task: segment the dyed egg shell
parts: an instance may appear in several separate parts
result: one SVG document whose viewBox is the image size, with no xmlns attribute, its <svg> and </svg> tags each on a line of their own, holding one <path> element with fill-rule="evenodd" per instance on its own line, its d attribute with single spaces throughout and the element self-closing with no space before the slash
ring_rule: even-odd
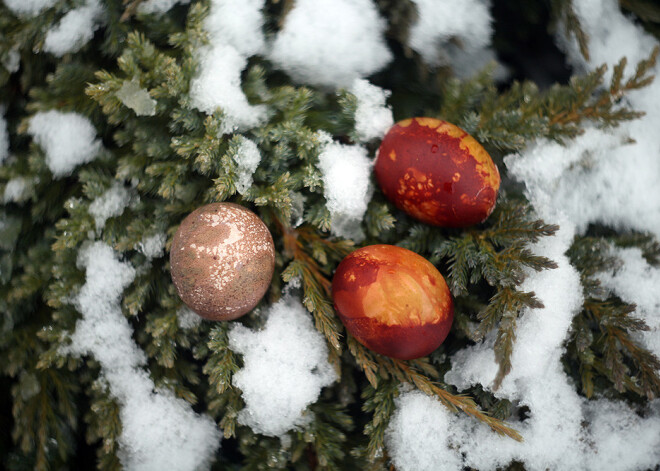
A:
<svg viewBox="0 0 660 471">
<path fill-rule="evenodd" d="M 361 343 L 377 353 L 404 360 L 417 358 L 427 355 L 439 347 L 448 335 L 453 319 L 453 302 L 447 285 L 443 277 L 431 263 L 412 251 L 392 245 L 372 245 L 356 250 L 343 259 L 337 269 L 332 282 L 332 291 L 335 308 L 347 330 Z"/>
<path fill-rule="evenodd" d="M 387 133 L 380 146 L 374 171 L 379 185 L 385 196 L 399 208 L 418 220 L 431 225 L 449 227 L 464 227 L 484 221 L 493 212 L 500 184 L 499 171 L 486 150 L 470 134 L 450 123 L 432 118 L 413 118 L 396 123 Z"/>
<path fill-rule="evenodd" d="M 203 318 L 224 321 L 236 319 L 254 308 L 262 298 L 269 286 L 274 272 L 275 255 L 273 239 L 267 227 L 255 213 L 239 205 L 230 203 L 212 203 L 197 209 L 186 217 L 175 234 L 170 252 L 171 276 L 178 293 L 185 304 Z"/>
</svg>

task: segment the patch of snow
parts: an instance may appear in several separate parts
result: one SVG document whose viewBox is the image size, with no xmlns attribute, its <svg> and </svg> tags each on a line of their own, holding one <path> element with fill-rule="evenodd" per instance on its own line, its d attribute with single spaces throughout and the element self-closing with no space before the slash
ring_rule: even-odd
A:
<svg viewBox="0 0 660 471">
<path fill-rule="evenodd" d="M 47 165 L 56 178 L 70 175 L 76 166 L 92 161 L 100 152 L 102 148 L 100 140 L 96 139 L 96 130 L 88 119 L 77 113 L 52 110 L 45 112 L 38 112 L 30 120 L 28 132 L 45 152 Z"/>
<path fill-rule="evenodd" d="M 403 394 L 395 400 L 396 409 L 391 418 L 385 433 L 385 442 L 397 470 L 404 471 L 418 471 L 459 470 L 463 469 L 462 461 L 456 450 L 449 446 L 449 438 L 446 433 L 450 422 L 454 419 L 451 412 L 437 400 L 428 396 L 420 391 L 411 391 Z"/>
<path fill-rule="evenodd" d="M 267 118 L 267 108 L 263 105 L 250 105 L 241 88 L 241 74 L 247 64 L 247 58 L 251 55 L 261 52 L 265 44 L 262 31 L 263 19 L 261 12 L 265 0 L 240 1 L 236 0 L 214 0 L 211 5 L 209 14 L 204 23 L 205 28 L 209 34 L 209 44 L 199 51 L 199 64 L 197 76 L 191 81 L 190 94 L 192 106 L 208 114 L 212 114 L 219 108 L 223 114 L 223 133 L 245 130 L 259 125 Z"/>
<path fill-rule="evenodd" d="M 249 189 L 253 182 L 253 174 L 261 161 L 261 155 L 257 146 L 254 142 L 246 138 L 242 138 L 239 148 L 237 150 L 232 156 L 238 167 L 238 178 L 236 184 L 237 191 L 243 196 Z"/>
<path fill-rule="evenodd" d="M 64 15 L 57 26 L 47 32 L 43 47 L 44 51 L 52 53 L 57 56 L 60 57 L 67 53 L 76 52 L 91 40 L 96 30 L 100 27 L 104 20 L 104 10 L 99 0 L 87 0 L 84 5 L 71 10 Z"/>
<path fill-rule="evenodd" d="M 51 7 L 57 3 L 57 0 L 3 0 L 6 7 L 14 13 L 20 16 L 25 16 L 29 17 L 34 16 Z"/>
<path fill-rule="evenodd" d="M 183 329 L 191 329 L 200 325 L 203 319 L 197 314 L 186 306 L 182 306 L 177 312 L 178 326 Z"/>
<path fill-rule="evenodd" d="M 4 108 L 0 107 L 0 165 L 2 165 L 9 155 L 10 146 L 9 145 L 9 136 L 7 127 L 7 123 L 4 116 Z"/>
<path fill-rule="evenodd" d="M 167 238 L 165 233 L 161 232 L 147 237 L 143 237 L 142 241 L 137 244 L 136 249 L 143 253 L 146 257 L 150 259 L 159 258 L 163 256 L 164 251 Z"/>
<path fill-rule="evenodd" d="M 177 4 L 188 4 L 191 0 L 148 0 L 138 5 L 138 12 L 144 14 L 162 14 L 168 11 Z"/>
<path fill-rule="evenodd" d="M 12 179 L 8 181 L 5 187 L 4 195 L 4 203 L 13 202 L 19 203 L 22 202 L 26 194 L 27 184 L 27 180 L 22 177 L 18 177 Z"/>
<path fill-rule="evenodd" d="M 329 385 L 338 378 L 328 359 L 328 350 L 324 337 L 315 329 L 309 313 L 297 299 L 285 298 L 269 308 L 266 322 L 262 330 L 253 331 L 239 324 L 235 325 L 229 333 L 229 345 L 232 350 L 243 355 L 244 367 L 233 376 L 233 385 L 241 389 L 246 406 L 239 414 L 238 423 L 251 427 L 256 433 L 273 436 L 280 436 L 292 429 L 305 425 L 310 418 L 304 414 L 307 406 L 316 401 L 322 388 Z M 264 387 L 269 384 L 277 384 L 275 388 Z"/>
<path fill-rule="evenodd" d="M 626 302 L 637 304 L 637 309 L 634 316 L 645 321 L 650 330 L 637 333 L 638 337 L 643 345 L 660 358 L 660 289 L 660 269 L 648 264 L 639 248 L 617 248 L 613 253 L 622 261 L 622 265 L 610 273 L 600 273 L 599 278 L 603 287 L 607 288 Z"/>
<path fill-rule="evenodd" d="M 331 230 L 333 234 L 358 241 L 363 239 L 364 235 L 360 225 L 366 211 L 371 195 L 370 179 L 372 167 L 372 162 L 368 157 L 366 148 L 356 145 L 345 145 L 333 142 L 327 142 L 319 155 L 318 168 L 322 171 L 326 205 L 332 216 L 331 225 Z"/>
<path fill-rule="evenodd" d="M 296 81 L 333 88 L 349 87 L 355 79 L 368 76 L 382 69 L 391 60 L 392 55 L 385 43 L 384 34 L 386 23 L 379 15 L 378 11 L 372 0 L 297 0 L 285 19 L 284 25 L 274 41 L 269 57 L 273 63 L 286 72 Z"/>
<path fill-rule="evenodd" d="M 94 217 L 97 230 L 103 229 L 107 220 L 112 217 L 120 216 L 124 210 L 131 202 L 134 197 L 134 193 L 119 182 L 114 182 L 112 187 L 99 197 L 94 200 L 90 205 L 88 209 L 90 215 Z"/>
<path fill-rule="evenodd" d="M 355 115 L 355 130 L 360 140 L 364 142 L 377 138 L 382 138 L 389 129 L 394 123 L 391 107 L 386 105 L 386 100 L 392 93 L 371 84 L 367 80 L 356 79 L 349 90 L 357 99 L 357 109 Z"/>
<path fill-rule="evenodd" d="M 79 266 L 86 271 L 86 282 L 74 299 L 74 304 L 82 315 L 71 338 L 72 344 L 62 351 L 74 355 L 92 355 L 101 365 L 102 378 L 107 382 L 111 394 L 119 401 L 122 430 L 119 440 L 120 448 L 118 454 L 124 469 L 143 471 L 159 469 L 196 470 L 209 468 L 220 441 L 220 433 L 215 423 L 208 417 L 200 416 L 192 411 L 190 405 L 166 389 L 156 389 L 146 370 L 146 355 L 132 340 L 132 329 L 122 313 L 120 303 L 122 292 L 135 278 L 135 270 L 129 263 L 121 262 L 110 247 L 99 241 L 82 248 L 78 258 Z"/>
<path fill-rule="evenodd" d="M 495 55 L 490 46 L 492 31 L 492 20 L 489 10 L 489 2 L 484 0 L 466 0 L 459 2 L 448 0 L 413 0 L 418 12 L 418 20 L 411 26 L 407 45 L 421 55 L 425 62 L 432 66 L 451 65 L 456 75 L 463 78 L 469 77 L 495 59 Z"/>
</svg>

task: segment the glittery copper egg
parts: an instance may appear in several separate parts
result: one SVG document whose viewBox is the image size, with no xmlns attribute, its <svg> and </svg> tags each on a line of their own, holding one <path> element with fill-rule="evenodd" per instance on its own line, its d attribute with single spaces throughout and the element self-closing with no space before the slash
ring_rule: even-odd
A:
<svg viewBox="0 0 660 471">
<path fill-rule="evenodd" d="M 454 317 L 452 297 L 443 276 L 429 261 L 412 251 L 396 246 L 380 244 L 363 247 L 351 253 L 339 265 L 332 280 L 332 291 L 335 308 L 347 330 L 362 344 L 378 353 L 400 359 L 413 359 L 427 355 L 439 347 L 449 333 Z"/>
<path fill-rule="evenodd" d="M 464 227 L 484 221 L 493 212 L 500 184 L 499 171 L 487 151 L 469 134 L 453 124 L 433 118 L 413 118 L 396 123 L 388 132 L 381 143 L 374 169 L 376 178 L 382 191 L 396 206 L 415 218 L 427 224 L 448 227 Z"/>
<path fill-rule="evenodd" d="M 267 227 L 255 213 L 239 205 L 231 203 L 212 203 L 197 209 L 186 217 L 175 234 L 170 252 L 171 276 L 178 293 L 185 304 L 202 317 L 212 320 L 233 320 L 252 310 L 263 297 L 271 282 L 275 263 L 273 239 Z"/>
</svg>

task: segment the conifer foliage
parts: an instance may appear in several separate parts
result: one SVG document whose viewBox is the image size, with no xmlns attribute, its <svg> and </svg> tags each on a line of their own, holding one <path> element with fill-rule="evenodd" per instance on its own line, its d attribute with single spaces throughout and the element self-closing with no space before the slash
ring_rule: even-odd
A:
<svg viewBox="0 0 660 471">
<path fill-rule="evenodd" d="M 531 81 L 506 81 L 495 63 L 484 62 L 473 74 L 460 74 L 451 54 L 444 62 L 432 63 L 407 39 L 424 10 L 418 1 L 360 1 L 382 17 L 381 28 L 392 56 L 388 65 L 359 74 L 385 90 L 395 119 L 430 115 L 456 124 L 471 134 L 490 152 L 503 177 L 495 212 L 483 223 L 462 230 L 433 227 L 417 222 L 392 206 L 374 184 L 357 199 L 368 203 L 360 216 L 349 210 L 345 227 L 319 159 L 328 147 L 357 149 L 372 159 L 381 139 L 361 131 L 363 98 L 352 84 L 303 83 L 264 49 L 250 56 L 234 44 L 239 67 L 231 100 L 207 113 L 199 104 L 200 70 L 216 39 L 208 24 L 218 1 L 162 2 L 155 0 L 34 1 L 32 8 L 7 0 L 0 4 L 0 227 L 0 397 L 4 426 L 0 438 L 0 466 L 9 469 L 139 469 L 140 450 L 158 446 L 138 438 L 134 448 L 128 435 L 133 429 L 149 434 L 149 426 L 130 416 L 106 363 L 93 348 L 82 354 L 75 348 L 87 307 L 80 301 L 90 278 L 89 247 L 111 247 L 118 276 L 128 270 L 123 289 L 97 298 L 97 308 L 120 314 L 132 351 L 118 352 L 148 384 L 150 401 L 165 401 L 186 417 L 195 417 L 205 456 L 195 456 L 201 469 L 328 469 L 393 469 L 388 428 L 402 395 L 417 389 L 471 422 L 511 441 L 525 441 L 525 432 L 512 423 L 524 423 L 525 407 L 497 393 L 511 371 L 519 321 L 545 306 L 536 293 L 523 287 L 528 277 L 560 266 L 535 248 L 556 236 L 562 227 L 535 207 L 525 187 L 508 174 L 506 156 L 544 141 L 566 145 L 589 129 L 610 129 L 644 115 L 627 102 L 628 95 L 652 84 L 658 49 L 634 65 L 623 58 L 609 71 L 606 65 L 582 73 L 577 68 L 568 82 L 541 88 Z M 660 266 L 660 245 L 652 233 L 604 223 L 578 231 L 567 254 L 581 279 L 583 302 L 564 345 L 562 365 L 586 399 L 605 397 L 642 409 L 660 394 L 660 360 L 638 337 L 652 327 L 638 314 L 635 301 L 604 285 L 601 277 L 622 267 L 621 250 L 639 250 L 648 268 Z M 357 247 L 379 243 L 403 246 L 430 260 L 444 274 L 455 301 L 455 320 L 448 340 L 430 356 L 404 362 L 370 352 L 346 332 L 334 310 L 331 292 L 332 274 L 341 260 Z M 275 274 L 267 295 L 253 312 L 230 324 L 200 321 L 180 300 L 171 281 L 168 252 L 175 230 L 185 216 L 205 203 L 236 202 L 256 212 L 272 233 L 276 249 Z M 236 325 L 258 331 L 278 300 L 301 301 L 321 338 L 336 380 L 322 390 L 286 434 L 277 437 L 255 432 L 244 419 L 251 406 L 233 379 L 246 368 L 243 357 L 232 347 Z M 445 377 L 457 352 L 472 345 L 487 348 L 498 366 L 492 384 L 460 388 Z M 558 33 L 576 39 L 581 53 L 589 60 L 589 38 L 571 1 L 547 1 L 536 6 Z M 265 39 L 271 43 L 303 1 L 267 0 L 261 9 Z M 651 33 L 659 36 L 660 12 L 650 1 L 628 0 L 619 3 Z M 470 48 L 471 37 L 458 34 L 436 47 L 454 51 Z M 84 23 L 88 34 L 68 40 L 56 35 L 68 22 L 72 31 Z M 264 375 L 263 390 L 278 390 L 277 378 Z M 236 121 L 236 105 L 259 117 Z M 214 73 L 231 75 L 233 65 L 227 61 Z M 218 434 L 200 432 L 213 420 Z M 514 461 L 497 465 L 520 469 Z"/>
</svg>

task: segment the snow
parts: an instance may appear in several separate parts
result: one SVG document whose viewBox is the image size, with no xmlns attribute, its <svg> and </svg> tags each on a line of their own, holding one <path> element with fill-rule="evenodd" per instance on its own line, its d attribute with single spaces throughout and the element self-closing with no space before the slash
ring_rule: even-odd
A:
<svg viewBox="0 0 660 471">
<path fill-rule="evenodd" d="M 319 156 L 318 167 L 322 173 L 324 186 L 324 195 L 326 199 L 326 205 L 331 214 L 331 232 L 335 235 L 360 241 L 365 237 L 360 225 L 371 196 L 370 180 L 372 164 L 364 147 L 356 145 L 345 145 L 333 142 L 326 142 Z"/>
<path fill-rule="evenodd" d="M 187 307 L 183 305 L 177 312 L 178 326 L 183 329 L 191 329 L 196 327 L 200 325 L 203 319 L 193 311 Z"/>
<path fill-rule="evenodd" d="M 7 8 L 17 15 L 28 16 L 34 16 L 51 7 L 57 3 L 57 0 L 3 0 L 3 1 Z"/>
<path fill-rule="evenodd" d="M 91 203 L 88 209 L 90 215 L 94 217 L 97 230 L 103 229 L 107 220 L 112 217 L 120 216 L 124 210 L 131 202 L 134 197 L 134 193 L 119 182 L 114 182 L 111 188 Z"/>
<path fill-rule="evenodd" d="M 90 121 L 85 117 L 77 113 L 52 110 L 45 112 L 38 112 L 29 121 L 28 132 L 43 149 L 46 155 L 46 163 L 55 178 L 67 176 L 71 174 L 75 167 L 81 164 L 90 162 L 98 155 L 102 148 L 100 140 L 96 139 L 96 130 Z"/>
<path fill-rule="evenodd" d="M 62 352 L 77 355 L 92 355 L 101 366 L 101 376 L 107 383 L 110 392 L 117 400 L 121 407 L 120 414 L 122 429 L 119 439 L 120 448 L 118 454 L 124 468 L 137 471 L 150 471 L 160 469 L 195 470 L 209 468 L 220 440 L 220 434 L 214 422 L 209 418 L 195 414 L 188 403 L 175 397 L 171 391 L 164 389 L 156 389 L 146 370 L 146 357 L 132 339 L 132 329 L 122 313 L 120 303 L 122 292 L 135 278 L 135 269 L 129 264 L 120 260 L 110 247 L 99 241 L 84 247 L 79 253 L 78 264 L 86 273 L 86 281 L 74 299 L 74 305 L 82 315 L 71 338 L 71 345 Z"/>
<path fill-rule="evenodd" d="M 16 48 L 10 49 L 7 53 L 6 57 L 2 58 L 1 64 L 6 68 L 9 73 L 14 73 L 18 71 L 20 67 L 21 56 L 19 50 Z"/>
<path fill-rule="evenodd" d="M 144 14 L 162 14 L 168 11 L 178 3 L 181 4 L 188 4 L 191 0 L 148 0 L 138 5 L 138 12 Z"/>
<path fill-rule="evenodd" d="M 27 187 L 27 180 L 22 177 L 17 177 L 8 181 L 5 187 L 4 195 L 3 195 L 5 203 L 12 202 L 18 203 L 22 202 L 25 196 Z"/>
<path fill-rule="evenodd" d="M 418 19 L 410 28 L 408 46 L 421 55 L 425 62 L 434 67 L 442 65 L 450 65 L 457 76 L 465 78 L 473 74 L 495 59 L 494 52 L 489 47 L 492 34 L 492 20 L 489 10 L 489 2 L 482 0 L 466 0 L 458 2 L 451 0 L 412 0 L 418 10 Z"/>
<path fill-rule="evenodd" d="M 9 155 L 9 149 L 10 151 L 9 142 L 9 136 L 7 127 L 7 123 L 4 116 L 4 108 L 0 107 L 0 165 L 2 165 Z"/>
<path fill-rule="evenodd" d="M 85 4 L 66 13 L 55 27 L 47 32 L 45 39 L 43 48 L 45 52 L 50 52 L 59 57 L 67 53 L 76 52 L 91 40 L 96 29 L 98 29 L 103 21 L 104 10 L 99 0 L 87 0 Z"/>
<path fill-rule="evenodd" d="M 238 172 L 236 184 L 237 191 L 243 196 L 249 189 L 253 182 L 253 175 L 261 160 L 261 155 L 257 146 L 254 142 L 246 138 L 242 138 L 240 146 L 237 151 L 233 154 L 233 158 L 238 167 Z"/>
<path fill-rule="evenodd" d="M 247 64 L 247 58 L 251 55 L 261 52 L 264 45 L 263 35 L 261 28 L 263 21 L 260 12 L 264 4 L 263 0 L 252 0 L 245 2 L 237 0 L 214 0 L 211 5 L 209 14 L 204 23 L 205 30 L 209 33 L 209 44 L 198 51 L 199 63 L 197 76 L 191 81 L 190 96 L 192 106 L 208 114 L 212 114 L 219 108 L 223 114 L 223 133 L 245 130 L 259 125 L 265 120 L 267 111 L 264 105 L 250 105 L 241 88 L 241 73 Z"/>
<path fill-rule="evenodd" d="M 159 258 L 163 256 L 164 251 L 167 238 L 166 234 L 161 232 L 148 236 L 143 237 L 142 241 L 137 244 L 136 249 L 145 255 L 149 259 Z"/>
<path fill-rule="evenodd" d="M 360 140 L 364 142 L 377 138 L 382 138 L 389 129 L 394 123 L 391 107 L 386 106 L 386 100 L 392 93 L 371 84 L 366 80 L 360 79 L 355 79 L 349 91 L 357 98 L 357 109 L 355 115 L 355 130 Z"/>
<path fill-rule="evenodd" d="M 440 469 L 447 470 L 462 470 L 461 460 L 456 451 L 448 446 L 447 427 L 453 418 L 451 413 L 437 400 L 419 391 L 411 391 L 403 394 L 395 400 L 396 409 L 391 418 L 385 433 L 385 442 L 389 450 L 396 469 L 402 471 L 436 471 Z M 419 433 L 421 429 L 425 433 Z"/>
<path fill-rule="evenodd" d="M 306 407 L 317 400 L 322 388 L 329 385 L 338 378 L 328 359 L 328 350 L 324 337 L 315 328 L 308 312 L 296 298 L 284 298 L 268 309 L 264 328 L 258 331 L 251 330 L 237 323 L 229 333 L 229 345 L 232 350 L 243 355 L 244 366 L 233 377 L 232 384 L 240 389 L 246 406 L 238 415 L 238 423 L 251 427 L 254 432 L 272 436 L 280 436 L 292 429 L 305 425 L 310 419 L 305 413 Z"/>
<path fill-rule="evenodd" d="M 633 248 L 617 248 L 613 253 L 621 260 L 622 264 L 610 273 L 602 273 L 598 276 L 603 286 L 621 298 L 625 302 L 637 304 L 637 309 L 634 316 L 644 320 L 651 330 L 637 333 L 643 345 L 660 358 L 660 289 L 660 269 L 652 266 L 644 259 L 640 249 L 632 247 Z"/>
<path fill-rule="evenodd" d="M 455 450 L 461 461 L 447 469 L 460 469 L 465 466 L 483 470 L 493 470 L 518 460 L 529 470 L 611 469 L 616 470 L 653 469 L 660 461 L 660 400 L 652 401 L 642 414 L 625 402 L 599 398 L 590 401 L 578 395 L 575 384 L 567 376 L 561 363 L 564 344 L 570 335 L 571 321 L 582 305 L 582 288 L 578 274 L 565 255 L 575 235 L 583 233 L 590 223 L 599 223 L 623 230 L 648 231 L 660 237 L 660 190 L 656 182 L 660 167 L 657 156 L 660 151 L 660 81 L 630 95 L 628 99 L 633 108 L 647 111 L 645 117 L 611 130 L 587 129 L 585 134 L 562 145 L 541 139 L 519 154 L 504 158 L 510 177 L 524 183 L 526 195 L 539 216 L 547 222 L 560 224 L 559 232 L 534 244 L 533 251 L 557 262 L 558 269 L 530 273 L 520 289 L 534 291 L 545 307 L 541 309 L 524 310 L 519 319 L 512 359 L 512 370 L 494 394 L 530 409 L 526 419 L 509 421 L 525 438 L 522 443 L 498 436 L 482 424 L 464 415 L 456 415 L 448 423 L 437 417 L 429 404 L 412 405 L 415 401 L 399 399 L 396 420 L 389 433 L 388 448 L 398 469 L 413 469 L 421 463 L 437 462 L 448 449 Z M 585 0 L 572 2 L 589 37 L 592 62 L 581 60 L 575 41 L 563 41 L 573 63 L 589 71 L 604 61 L 616 61 L 625 54 L 632 64 L 648 55 L 655 41 L 620 13 L 615 0 Z M 640 340 L 657 353 L 660 341 L 660 300 L 657 289 L 660 279 L 659 270 L 646 262 L 637 248 L 615 250 L 623 264 L 611 272 L 600 275 L 603 285 L 626 301 L 638 303 L 637 315 L 645 320 L 653 330 L 639 334 Z M 452 368 L 443 379 L 461 390 L 479 384 L 491 392 L 497 369 L 492 348 L 495 338 L 494 332 L 482 343 L 465 348 L 452 356 Z M 417 449 L 410 438 L 428 433 L 444 437 L 424 449 Z M 428 411 L 429 421 L 423 422 L 422 411 Z"/>
<path fill-rule="evenodd" d="M 121 87 L 116 94 L 117 98 L 126 106 L 134 111 L 137 116 L 154 116 L 156 113 L 156 106 L 157 102 L 150 96 L 149 92 L 141 87 L 138 80 L 134 79 L 129 81 L 124 81 Z"/>
<path fill-rule="evenodd" d="M 355 79 L 368 76 L 380 70 L 391 60 L 392 56 L 385 43 L 383 35 L 387 24 L 379 15 L 377 9 L 372 0 L 297 0 L 287 15 L 283 26 L 273 44 L 269 57 L 274 64 L 285 71 L 296 81 L 333 88 L 349 87 Z"/>
<path fill-rule="evenodd" d="M 246 57 L 265 52 L 265 41 L 262 29 L 264 20 L 262 12 L 265 2 L 264 0 L 213 0 L 210 12 L 204 23 L 205 30 L 209 33 L 212 42 L 225 44 L 232 47 L 240 54 Z"/>
</svg>

